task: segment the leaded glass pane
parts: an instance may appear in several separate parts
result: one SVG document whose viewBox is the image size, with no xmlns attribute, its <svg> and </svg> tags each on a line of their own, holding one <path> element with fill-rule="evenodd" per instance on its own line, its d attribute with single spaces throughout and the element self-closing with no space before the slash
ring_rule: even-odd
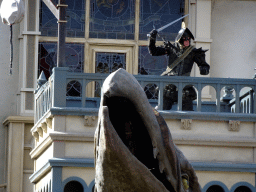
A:
<svg viewBox="0 0 256 192">
<path fill-rule="evenodd" d="M 84 37 L 85 33 L 85 0 L 66 0 L 66 3 L 68 6 L 66 13 L 67 22 L 66 27 L 67 37 Z M 40 19 L 40 27 L 41 35 L 44 36 L 58 36 L 58 27 L 57 20 L 48 7 L 41 0 Z M 52 1 L 56 6 L 57 4 L 57 0 L 53 1 Z"/>
<path fill-rule="evenodd" d="M 166 70 L 168 59 L 166 55 L 162 56 L 152 56 L 149 54 L 148 47 L 146 46 L 140 46 L 139 49 L 139 61 L 138 74 L 145 75 L 160 75 Z"/>
<path fill-rule="evenodd" d="M 95 68 L 95 72 L 98 73 L 111 73 L 115 71 L 120 68 L 126 69 L 126 54 L 124 53 L 115 53 L 101 52 L 97 52 L 96 55 Z M 99 84 L 97 83 L 95 83 L 95 97 L 100 97 L 100 91 L 101 89 Z"/>
<path fill-rule="evenodd" d="M 40 75 L 41 71 L 45 71 L 44 72 L 47 79 L 51 74 L 53 68 L 57 66 L 57 43 L 41 42 L 39 44 L 39 54 L 38 71 L 38 75 Z M 84 63 L 84 44 L 83 44 L 66 43 L 66 47 L 65 51 L 66 57 L 65 56 L 66 62 L 66 66 L 70 68 L 69 69 L 70 72 L 74 72 L 83 73 Z"/>
<path fill-rule="evenodd" d="M 81 84 L 77 81 L 75 80 L 71 81 L 67 84 L 67 86 L 66 96 L 80 97 L 81 96 L 82 88 Z"/>
<path fill-rule="evenodd" d="M 134 4 L 134 0 L 91 0 L 90 9 L 90 38 L 111 39 L 134 39 L 134 17 L 135 11 Z"/>
<path fill-rule="evenodd" d="M 115 71 L 120 68 L 122 68 L 126 69 L 126 54 L 124 53 L 113 53 L 101 52 L 97 52 L 96 55 L 96 62 L 95 69 L 96 73 L 110 73 Z"/>
<path fill-rule="evenodd" d="M 158 99 L 158 90 L 159 92 L 157 85 L 155 84 L 147 84 L 144 89 L 144 91 L 148 99 Z"/>
<path fill-rule="evenodd" d="M 147 34 L 154 28 L 158 29 L 159 28 L 183 16 L 184 12 L 184 0 L 140 0 L 140 30 L 139 39 L 142 40 L 146 40 L 147 38 Z M 167 40 L 172 41 L 174 41 L 176 35 L 181 27 L 181 21 L 182 23 L 181 19 L 180 21 L 168 27 L 161 32 L 160 31 L 159 35 Z"/>
<path fill-rule="evenodd" d="M 101 88 L 99 83 L 97 82 L 95 82 L 95 88 L 94 97 L 101 97 Z"/>
</svg>

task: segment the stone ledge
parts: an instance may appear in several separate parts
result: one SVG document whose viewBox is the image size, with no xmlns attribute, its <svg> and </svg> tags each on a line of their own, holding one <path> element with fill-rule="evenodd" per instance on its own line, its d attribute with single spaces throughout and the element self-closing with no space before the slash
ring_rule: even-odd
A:
<svg viewBox="0 0 256 192">
<path fill-rule="evenodd" d="M 214 41 L 212 39 L 208 38 L 197 38 L 193 41 L 196 43 L 211 43 Z"/>
<path fill-rule="evenodd" d="M 41 179 L 46 173 L 50 171 L 52 167 L 93 167 L 94 169 L 94 159 L 81 159 L 63 158 L 51 158 L 53 159 L 49 159 L 47 163 L 44 164 L 42 168 L 32 174 L 29 178 L 30 182 L 35 183 Z"/>
<path fill-rule="evenodd" d="M 94 142 L 94 133 L 84 133 L 86 134 L 78 133 L 69 133 L 55 132 L 51 132 L 53 133 L 49 133 L 48 137 L 32 150 L 30 154 L 32 159 L 34 159 L 41 155 L 45 149 L 46 150 L 54 141 L 73 141 L 78 142 L 76 141 L 83 142 Z"/>
<path fill-rule="evenodd" d="M 36 183 L 39 180 L 48 172 L 49 172 L 52 167 L 89 167 L 93 168 L 95 167 L 94 163 L 94 159 L 82 158 L 84 159 L 63 158 L 51 158 L 53 159 L 49 159 L 47 163 L 39 170 L 32 174 L 29 179 L 32 183 Z M 195 162 L 191 161 L 190 163 L 196 171 L 211 171 L 232 172 L 245 172 L 256 173 L 256 164 L 252 163 L 247 163 L 249 164 L 243 163 L 236 163 L 224 162 L 220 163 L 210 162 Z"/>
<path fill-rule="evenodd" d="M 227 113 L 223 112 L 219 113 L 211 112 L 195 112 L 177 111 L 159 111 L 159 112 L 164 118 L 165 119 L 187 119 L 202 120 L 221 121 L 225 121 L 229 122 L 230 120 L 232 121 L 251 122 L 256 122 L 256 114 L 252 114 L 234 113 Z"/>
<path fill-rule="evenodd" d="M 216 136 L 217 137 L 209 136 L 188 136 L 176 135 L 172 135 L 174 143 L 178 145 L 190 145 L 191 147 L 198 146 L 214 146 L 233 147 L 255 147 L 256 145 L 256 138 L 248 137 L 229 137 L 231 138 Z"/>
<path fill-rule="evenodd" d="M 195 170 L 198 171 L 213 171 L 230 172 L 249 172 L 256 173 L 256 164 L 252 163 L 245 164 L 241 163 L 231 163 L 227 162 L 223 163 L 203 162 L 190 162 Z"/>
<path fill-rule="evenodd" d="M 84 141 L 89 142 L 87 141 L 91 142 L 94 142 L 94 133 L 74 133 L 64 132 L 66 133 L 58 132 L 52 132 L 54 133 L 50 133 L 49 136 L 51 137 L 52 141 L 79 141 L 86 142 Z"/>
<path fill-rule="evenodd" d="M 41 179 L 45 174 L 51 170 L 51 167 L 49 162 L 47 162 L 44 166 L 37 171 L 32 174 L 29 178 L 29 179 L 31 183 L 35 183 Z"/>
<path fill-rule="evenodd" d="M 167 111 L 159 110 L 159 113 L 166 119 L 185 119 L 206 120 L 227 121 L 229 122 L 230 120 L 235 121 L 256 122 L 256 114 L 233 113 L 222 112 L 216 113 L 218 112 L 205 112 L 185 111 Z M 50 109 L 51 116 L 58 115 L 63 115 L 82 116 L 98 116 L 98 108 L 82 108 L 62 107 L 63 108 L 58 107 L 54 107 Z"/>
<path fill-rule="evenodd" d="M 7 126 L 9 123 L 34 123 L 34 117 L 32 116 L 9 116 L 3 121 L 3 125 Z"/>
</svg>

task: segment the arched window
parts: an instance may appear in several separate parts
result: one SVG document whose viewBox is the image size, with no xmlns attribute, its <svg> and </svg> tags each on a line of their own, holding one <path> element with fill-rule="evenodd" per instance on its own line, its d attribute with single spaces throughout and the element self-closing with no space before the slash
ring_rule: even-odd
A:
<svg viewBox="0 0 256 192">
<path fill-rule="evenodd" d="M 67 183 L 64 188 L 64 192 L 84 192 L 84 189 L 81 183 L 77 181 L 71 181 Z"/>
<path fill-rule="evenodd" d="M 237 188 L 236 188 L 234 192 L 252 192 L 250 188 L 245 186 L 241 186 Z"/>
<path fill-rule="evenodd" d="M 212 185 L 214 186 L 209 187 L 206 192 L 225 192 L 223 188 L 221 186 L 217 185 Z"/>
</svg>

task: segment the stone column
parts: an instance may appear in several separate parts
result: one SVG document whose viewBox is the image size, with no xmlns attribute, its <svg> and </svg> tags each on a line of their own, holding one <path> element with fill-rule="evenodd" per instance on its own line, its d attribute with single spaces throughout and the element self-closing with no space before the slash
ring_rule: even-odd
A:
<svg viewBox="0 0 256 192">
<path fill-rule="evenodd" d="M 24 146 L 25 148 L 24 142 L 25 136 L 24 138 L 25 132 L 25 123 L 32 123 L 33 121 L 33 117 L 27 117 L 11 116 L 6 119 L 3 124 L 7 127 L 8 131 L 7 154 L 8 154 L 7 161 L 7 191 L 14 192 L 23 192 L 23 180 L 24 176 L 23 171 L 24 171 L 23 167 L 24 161 Z"/>
<path fill-rule="evenodd" d="M 196 6 L 195 15 L 195 20 L 196 18 L 195 25 L 195 35 L 194 33 L 195 39 L 194 43 L 195 41 L 196 48 L 200 48 L 201 47 L 204 49 L 209 49 L 206 53 L 206 61 L 210 66 L 210 61 L 211 51 L 210 47 L 212 42 L 211 35 L 211 14 L 212 4 L 211 0 L 196 0 L 198 1 L 193 0 L 193 3 L 194 1 Z M 210 91 L 209 87 L 204 88 L 202 94 L 202 99 L 207 100 L 211 100 L 212 97 Z M 198 68 L 194 68 L 194 76 L 199 77 L 197 76 L 201 76 Z M 208 75 L 209 77 L 211 73 L 210 69 L 210 74 Z M 206 77 L 208 76 L 203 76 Z"/>
</svg>

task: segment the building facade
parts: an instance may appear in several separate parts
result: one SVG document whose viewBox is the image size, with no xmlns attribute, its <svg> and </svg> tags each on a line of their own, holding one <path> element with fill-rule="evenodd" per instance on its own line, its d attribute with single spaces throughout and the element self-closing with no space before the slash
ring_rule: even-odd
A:
<svg viewBox="0 0 256 192">
<path fill-rule="evenodd" d="M 145 89 L 151 102 L 162 102 L 152 90 L 155 86 L 161 87 L 170 81 L 178 87 L 193 81 L 198 93 L 198 99 L 195 103 L 195 112 L 179 112 L 181 102 L 171 111 L 160 111 L 166 120 L 175 142 L 196 169 L 202 191 L 228 191 L 232 192 L 245 191 L 255 191 L 256 182 L 255 129 L 256 116 L 253 91 L 256 85 L 254 78 L 256 37 L 255 32 L 256 1 L 176 0 L 116 0 L 112 1 L 94 0 L 66 0 L 67 7 L 66 62 L 66 68 L 57 68 L 57 20 L 43 1 L 24 0 L 26 9 L 24 20 L 13 27 L 14 60 L 13 65 L 13 75 L 9 76 L 9 27 L 0 22 L 1 50 L 1 85 L 2 91 L 0 103 L 0 118 L 2 122 L 0 129 L 0 191 L 68 191 L 69 187 L 74 186 L 85 191 L 92 191 L 94 183 L 94 169 L 93 138 L 98 116 L 100 88 L 105 77 L 118 68 L 123 68 L 136 77 Z M 185 19 L 164 30 L 157 41 L 157 45 L 162 45 L 162 37 L 173 42 L 182 25 L 188 27 L 196 37 L 194 43 L 197 48 L 210 49 L 206 54 L 206 59 L 211 67 L 208 77 L 201 77 L 197 66 L 195 65 L 190 79 L 182 78 L 167 80 L 158 76 L 166 69 L 167 61 L 165 56 L 155 57 L 149 56 L 147 35 L 154 27 L 158 28 L 186 14 L 190 14 Z M 43 70 L 47 83 L 43 78 L 40 86 L 37 80 Z M 52 1 L 57 7 L 58 1 Z M 229 94 L 228 90 L 235 90 Z"/>
</svg>

